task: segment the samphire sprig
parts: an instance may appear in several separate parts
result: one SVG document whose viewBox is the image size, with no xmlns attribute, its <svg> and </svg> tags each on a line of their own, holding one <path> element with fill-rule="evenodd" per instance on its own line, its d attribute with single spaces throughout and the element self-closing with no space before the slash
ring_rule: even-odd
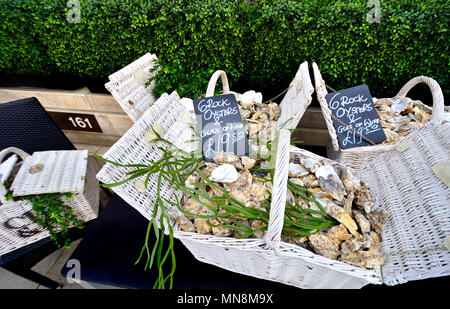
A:
<svg viewBox="0 0 450 309">
<path fill-rule="evenodd" d="M 209 226 L 213 228 L 221 227 L 236 231 L 235 238 L 247 238 L 252 237 L 257 233 L 267 230 L 270 212 L 271 192 L 267 190 L 268 198 L 262 202 L 262 209 L 249 207 L 230 195 L 228 191 L 210 180 L 206 174 L 198 168 L 204 159 L 198 152 L 187 152 L 178 148 L 172 143 L 164 139 L 152 128 L 156 137 L 153 142 L 162 153 L 161 159 L 154 161 L 147 160 L 149 164 L 123 164 L 111 161 L 94 154 L 96 158 L 119 167 L 133 168 L 133 170 L 126 172 L 127 178 L 119 182 L 108 184 L 102 184 L 102 186 L 109 188 L 121 185 L 136 178 L 145 176 L 145 187 L 147 190 L 151 175 L 157 175 L 156 200 L 150 221 L 148 226 L 144 244 L 136 263 L 137 265 L 146 254 L 147 259 L 144 270 L 151 269 L 155 262 L 158 269 L 158 277 L 153 288 L 165 288 L 167 280 L 172 289 L 176 262 L 173 247 L 173 229 L 171 223 L 171 219 L 165 211 L 165 206 L 176 206 L 180 212 L 189 217 L 194 217 L 206 219 Z M 313 193 L 300 186 L 289 183 L 289 190 L 309 201 L 316 203 L 321 211 L 306 209 L 297 204 L 287 203 L 282 238 L 292 238 L 309 236 L 335 223 L 315 198 Z M 180 206 L 180 200 L 176 191 L 183 193 L 210 210 L 210 214 L 200 214 L 190 213 Z M 162 181 L 167 181 L 175 191 L 173 201 L 161 196 L 161 187 Z M 255 167 L 252 171 L 258 171 L 270 175 L 269 178 L 258 177 L 261 182 L 273 180 L 274 170 Z M 202 181 L 191 183 L 186 187 L 185 180 L 195 172 L 200 177 Z M 257 220 L 263 224 L 255 229 L 243 222 Z M 163 266 L 171 257 L 171 269 L 168 275 L 164 274 Z M 169 243 L 166 249 L 164 249 L 163 238 L 165 230 L 168 229 Z M 155 232 L 156 240 L 152 248 L 149 243 L 149 236 L 152 230 Z M 220 192 L 219 196 L 212 196 L 207 192 L 208 187 Z M 312 215 L 321 215 L 319 219 Z"/>
</svg>

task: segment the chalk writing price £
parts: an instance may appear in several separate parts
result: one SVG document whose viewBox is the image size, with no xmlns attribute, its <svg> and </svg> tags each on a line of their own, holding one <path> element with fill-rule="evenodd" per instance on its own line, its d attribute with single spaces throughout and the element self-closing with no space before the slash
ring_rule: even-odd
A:
<svg viewBox="0 0 450 309">
<path fill-rule="evenodd" d="M 338 140 L 342 149 L 368 145 L 368 140 L 372 141 L 376 143 L 386 140 L 386 138 L 383 130 L 371 96 L 368 87 L 365 85 L 358 86 L 331 93 L 326 96 L 327 103 L 332 113 L 339 121 L 333 118 L 333 123 L 337 133 Z"/>
<path fill-rule="evenodd" d="M 194 106 L 203 147 L 203 153 L 206 161 L 211 161 L 215 154 L 219 152 L 233 152 L 237 155 L 243 155 L 248 153 L 249 149 L 247 138 L 245 134 L 244 127 L 236 100 L 234 94 L 229 94 L 215 97 L 210 97 L 194 100 Z"/>
</svg>

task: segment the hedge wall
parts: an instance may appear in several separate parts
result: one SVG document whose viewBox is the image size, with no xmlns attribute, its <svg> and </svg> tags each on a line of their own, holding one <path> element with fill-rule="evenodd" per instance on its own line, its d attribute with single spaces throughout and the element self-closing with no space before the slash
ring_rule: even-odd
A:
<svg viewBox="0 0 450 309">
<path fill-rule="evenodd" d="M 177 90 L 183 95 L 192 97 L 204 92 L 210 74 L 217 69 L 225 69 L 235 89 L 248 88 L 275 93 L 286 88 L 302 61 L 317 62 L 327 82 L 335 88 L 344 88 L 367 82 L 373 94 L 378 97 L 395 94 L 406 81 L 417 75 L 428 75 L 438 80 L 447 96 L 449 77 L 449 42 L 450 2 L 433 0 L 415 1 L 381 0 L 381 23 L 370 23 L 365 19 L 371 8 L 366 0 L 351 1 L 289 0 L 254 1 L 210 0 L 155 0 L 149 1 L 127 0 L 81 0 L 80 23 L 70 23 L 65 19 L 72 8 L 66 5 L 77 0 L 0 0 L 0 73 L 39 74 L 59 73 L 92 78 L 103 78 L 149 51 L 158 55 L 162 67 L 157 92 Z"/>
</svg>

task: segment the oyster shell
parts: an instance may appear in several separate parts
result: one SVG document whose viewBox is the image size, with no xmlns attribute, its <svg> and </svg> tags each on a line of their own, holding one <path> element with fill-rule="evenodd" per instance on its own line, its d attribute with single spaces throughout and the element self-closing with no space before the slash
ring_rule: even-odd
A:
<svg viewBox="0 0 450 309">
<path fill-rule="evenodd" d="M 392 111 L 396 113 L 400 113 L 407 109 L 409 107 L 409 103 L 407 100 L 403 99 L 395 98 L 393 101 L 392 105 L 390 107 Z"/>
<path fill-rule="evenodd" d="M 339 254 L 339 248 L 337 244 L 331 239 L 325 235 L 319 234 L 315 234 L 317 235 L 313 235 L 309 236 L 309 241 L 314 251 L 319 254 L 331 259 L 337 259 L 337 258 Z"/>
<path fill-rule="evenodd" d="M 384 132 L 386 137 L 386 141 L 389 142 L 394 141 L 398 139 L 399 139 L 399 134 L 398 134 L 390 129 L 383 129 Z"/>
<path fill-rule="evenodd" d="M 378 252 L 374 251 L 358 251 L 347 254 L 343 254 L 338 260 L 357 266 L 370 269 L 374 268 L 379 269 L 384 262 L 384 258 L 382 254 Z"/>
<path fill-rule="evenodd" d="M 233 165 L 229 164 L 223 164 L 215 168 L 211 173 L 210 180 L 217 182 L 228 183 L 232 183 L 238 180 L 239 175 L 236 169 Z"/>
<path fill-rule="evenodd" d="M 276 120 L 280 117 L 281 113 L 281 109 L 279 105 L 275 103 L 271 102 L 267 105 L 267 107 L 269 111 L 270 120 Z"/>
<path fill-rule="evenodd" d="M 300 161 L 301 164 L 308 170 L 313 173 L 315 173 L 316 172 L 318 168 L 322 166 L 321 162 L 315 159 L 311 158 L 302 158 Z"/>
<path fill-rule="evenodd" d="M 345 189 L 343 184 L 333 167 L 330 165 L 325 165 L 320 167 L 316 170 L 315 174 L 319 182 L 319 184 L 323 191 L 328 193 L 335 199 L 341 202 L 344 198 L 345 193 Z"/>
<path fill-rule="evenodd" d="M 369 190 L 367 186 L 364 185 L 357 193 L 354 202 L 357 207 L 365 211 L 366 214 L 370 213 L 375 204 L 376 199 L 375 198 Z"/>
<path fill-rule="evenodd" d="M 372 231 L 369 233 L 364 233 L 363 236 L 363 243 L 362 247 L 368 249 L 372 251 L 379 251 L 380 249 L 380 238 L 376 232 Z"/>
<path fill-rule="evenodd" d="M 194 221 L 194 225 L 198 234 L 208 234 L 210 233 L 212 229 L 210 225 L 208 225 L 208 221 L 207 219 L 195 218 Z"/>
<path fill-rule="evenodd" d="M 261 104 L 262 102 L 262 95 L 260 92 L 256 92 L 253 90 L 249 90 L 251 91 L 247 91 L 240 96 L 239 101 L 242 107 L 242 108 L 246 109 L 250 108 L 253 104 Z"/>
<path fill-rule="evenodd" d="M 256 162 L 256 160 L 248 157 L 246 156 L 242 156 L 241 158 L 241 162 L 243 166 L 245 169 L 249 169 L 253 168 Z"/>
<path fill-rule="evenodd" d="M 341 254 L 348 254 L 356 251 L 360 249 L 363 243 L 355 238 L 352 238 L 345 241 L 341 244 Z"/>
<path fill-rule="evenodd" d="M 238 156 L 231 152 L 218 152 L 220 153 L 216 153 L 213 158 L 213 161 L 218 164 L 228 164 L 232 165 L 237 168 L 243 168 L 241 164 L 241 162 Z"/>
<path fill-rule="evenodd" d="M 302 165 L 294 163 L 289 163 L 289 176 L 292 177 L 300 177 L 309 174 L 308 170 L 305 169 Z"/>
<path fill-rule="evenodd" d="M 351 170 L 339 164 L 338 164 L 333 165 L 333 166 L 341 180 L 344 185 L 345 189 L 350 192 L 353 191 L 358 191 L 361 187 L 361 183 L 360 179 L 353 174 Z"/>
<path fill-rule="evenodd" d="M 222 237 L 227 237 L 231 235 L 232 235 L 233 230 L 220 226 L 216 227 L 212 227 L 212 232 L 215 236 Z M 209 221 L 214 225 L 218 225 L 222 224 L 216 219 L 214 218 Z"/>
<path fill-rule="evenodd" d="M 259 220 L 254 220 L 251 225 L 251 227 L 253 230 L 257 230 L 262 229 L 266 227 L 267 227 L 265 223 Z M 263 238 L 265 235 L 267 231 L 268 230 L 261 230 L 263 231 L 258 231 L 254 233 L 255 237 L 258 238 Z"/>
<path fill-rule="evenodd" d="M 359 211 L 355 210 L 353 210 L 353 214 L 359 227 L 361 232 L 364 233 L 369 233 L 370 231 L 370 223 L 368 219 Z"/>
<path fill-rule="evenodd" d="M 344 241 L 353 237 L 350 233 L 349 235 L 347 228 L 342 224 L 334 226 L 327 232 L 326 236 L 333 240 L 335 242 L 339 245 L 340 245 L 342 241 Z"/>
<path fill-rule="evenodd" d="M 174 216 L 176 217 L 172 217 L 177 223 L 183 231 L 188 232 L 196 232 L 196 228 L 194 224 L 184 216 Z"/>
<path fill-rule="evenodd" d="M 389 213 L 379 210 L 375 210 L 368 214 L 367 213 L 367 217 L 370 223 L 373 228 L 377 233 L 381 233 L 383 227 L 387 220 L 389 216 Z"/>
<path fill-rule="evenodd" d="M 352 235 L 353 235 L 359 239 L 363 237 L 357 232 L 358 227 L 356 223 L 350 216 L 350 215 L 345 212 L 343 208 L 336 205 L 331 202 L 331 201 L 323 199 L 318 199 L 319 201 L 325 209 L 327 213 L 339 222 L 345 225 Z"/>
</svg>

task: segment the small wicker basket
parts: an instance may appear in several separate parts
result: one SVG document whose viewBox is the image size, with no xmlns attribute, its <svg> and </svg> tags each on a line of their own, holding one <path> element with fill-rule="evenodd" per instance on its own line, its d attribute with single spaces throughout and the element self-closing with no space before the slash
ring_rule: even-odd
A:
<svg viewBox="0 0 450 309">
<path fill-rule="evenodd" d="M 65 203 L 73 209 L 78 218 L 85 222 L 97 218 L 99 203 L 99 189 L 96 185 L 95 172 L 88 164 L 88 151 L 56 151 L 36 152 L 30 155 L 19 149 L 11 147 L 0 152 L 0 163 L 8 154 L 15 154 L 0 165 L 0 196 L 2 204 L 0 202 L 0 256 L 49 236 L 48 232 L 40 227 L 34 222 L 31 202 L 25 200 L 13 201 L 5 201 L 6 188 L 3 183 L 9 178 L 14 178 L 10 189 L 15 197 L 30 195 L 50 193 L 73 193 L 73 197 L 69 199 L 62 197 Z M 17 164 L 18 156 L 24 160 Z"/>
<path fill-rule="evenodd" d="M 347 149 L 340 149 L 336 131 L 334 127 L 331 115 L 331 111 L 325 98 L 328 93 L 323 79 L 316 63 L 313 63 L 315 86 L 318 100 L 321 106 L 323 115 L 329 132 L 329 139 L 327 149 L 327 156 L 332 159 L 349 166 L 356 170 L 360 170 L 363 165 L 378 158 L 379 155 L 395 148 L 401 142 L 391 145 L 375 145 L 351 148 Z M 433 101 L 432 116 L 430 122 L 436 124 L 442 124 L 443 116 L 445 110 L 443 93 L 439 85 L 434 79 L 424 76 L 420 76 L 412 79 L 407 83 L 403 87 L 398 93 L 395 98 L 401 99 L 405 98 L 410 89 L 422 82 L 428 85 L 432 93 Z"/>
</svg>

